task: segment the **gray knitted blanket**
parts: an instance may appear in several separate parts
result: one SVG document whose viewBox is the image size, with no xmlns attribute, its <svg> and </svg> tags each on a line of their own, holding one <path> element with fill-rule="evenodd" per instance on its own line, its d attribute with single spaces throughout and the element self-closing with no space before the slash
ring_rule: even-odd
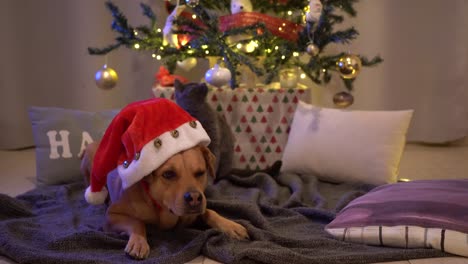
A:
<svg viewBox="0 0 468 264">
<path fill-rule="evenodd" d="M 84 185 L 80 183 L 57 186 L 40 187 L 14 198 L 0 194 L 0 254 L 20 263 L 160 263 L 185 263 L 202 254 L 223 263 L 302 263 L 306 264 L 321 263 L 369 263 L 431 257 L 447 256 L 440 251 L 429 249 L 416 249 L 410 250 L 368 246 L 335 240 L 324 231 L 323 227 L 333 219 L 335 212 L 356 196 L 369 190 L 367 186 L 336 185 L 320 182 L 310 175 L 306 177 L 293 174 L 282 174 L 276 178 L 262 173 L 243 178 L 232 175 L 207 188 L 208 207 L 227 217 L 239 222 L 247 227 L 251 241 L 234 241 L 217 231 L 201 225 L 192 228 L 169 231 L 160 231 L 148 226 L 151 254 L 148 260 L 136 261 L 127 258 L 123 251 L 128 238 L 121 234 L 103 232 L 105 206 L 89 206 L 83 199 Z"/>
</svg>

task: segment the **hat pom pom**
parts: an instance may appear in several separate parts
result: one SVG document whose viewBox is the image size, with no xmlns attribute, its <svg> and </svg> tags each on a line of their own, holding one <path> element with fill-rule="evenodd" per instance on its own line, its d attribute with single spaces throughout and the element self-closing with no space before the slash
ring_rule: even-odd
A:
<svg viewBox="0 0 468 264">
<path fill-rule="evenodd" d="M 97 192 L 92 192 L 91 187 L 92 186 L 88 186 L 85 192 L 85 198 L 88 203 L 94 205 L 99 205 L 104 203 L 107 197 L 108 193 L 106 187 L 103 187 L 101 191 Z"/>
</svg>

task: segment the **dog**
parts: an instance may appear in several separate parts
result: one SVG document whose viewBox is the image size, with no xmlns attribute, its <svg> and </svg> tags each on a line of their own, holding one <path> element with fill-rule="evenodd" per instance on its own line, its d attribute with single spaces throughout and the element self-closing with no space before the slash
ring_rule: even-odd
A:
<svg viewBox="0 0 468 264">
<path fill-rule="evenodd" d="M 117 172 L 111 172 L 107 179 L 107 187 L 109 191 L 108 207 L 106 213 L 106 223 L 104 227 L 106 231 L 123 232 L 129 237 L 125 250 L 127 255 L 135 259 L 144 259 L 149 256 L 150 250 L 146 234 L 146 224 L 152 224 L 163 230 L 189 226 L 199 219 L 203 221 L 209 226 L 222 232 L 234 239 L 250 239 L 245 227 L 220 215 L 214 211 L 206 208 L 206 199 L 204 192 L 208 182 L 208 177 L 215 177 L 215 157 L 207 147 L 199 145 L 178 153 L 171 157 L 149 175 L 143 178 L 139 184 L 135 184 L 124 190 L 122 189 Z M 89 181 L 94 155 L 98 147 L 99 142 L 93 142 L 87 146 L 82 158 L 81 171 L 87 183 Z"/>
</svg>

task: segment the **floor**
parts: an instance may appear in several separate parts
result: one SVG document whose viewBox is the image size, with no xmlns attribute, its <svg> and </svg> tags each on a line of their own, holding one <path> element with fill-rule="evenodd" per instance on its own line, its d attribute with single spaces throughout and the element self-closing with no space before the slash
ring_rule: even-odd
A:
<svg viewBox="0 0 468 264">
<path fill-rule="evenodd" d="M 408 144 L 403 155 L 400 166 L 400 177 L 411 180 L 424 179 L 439 179 L 443 178 L 447 179 L 468 178 L 468 140 L 453 146 L 447 147 L 417 144 Z M 34 149 L 27 149 L 19 151 L 0 151 L 0 166 L 3 170 L 0 176 L 0 192 L 13 196 L 34 188 L 35 168 L 35 158 Z M 393 262 L 388 262 L 385 264 L 468 264 L 468 258 L 455 257 L 451 258 L 441 258 L 421 259 Z M 190 264 L 220 264 L 220 263 L 201 256 L 187 263 Z M 0 264 L 8 264 L 13 263 L 0 256 Z"/>
<path fill-rule="evenodd" d="M 468 264 L 468 259 L 466 258 L 461 258 L 455 257 L 453 258 L 441 258 L 421 259 L 404 261 L 392 262 L 387 262 L 384 264 Z M 221 263 L 201 256 L 185 264 L 223 264 Z M 4 259 L 0 256 L 0 264 L 12 264 L 8 260 Z M 375 264 L 379 264 L 381 263 L 377 263 Z"/>
<path fill-rule="evenodd" d="M 429 259 L 420 259 L 404 261 L 392 262 L 387 262 L 384 264 L 466 264 L 468 263 L 468 259 L 466 258 L 433 258 Z"/>
</svg>

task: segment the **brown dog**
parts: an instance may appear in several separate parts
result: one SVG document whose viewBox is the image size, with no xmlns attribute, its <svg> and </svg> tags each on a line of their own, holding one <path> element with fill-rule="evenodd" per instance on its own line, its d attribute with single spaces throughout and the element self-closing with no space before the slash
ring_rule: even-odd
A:
<svg viewBox="0 0 468 264">
<path fill-rule="evenodd" d="M 197 218 L 201 218 L 208 225 L 225 233 L 235 239 L 249 239 L 247 231 L 243 226 L 221 216 L 212 210 L 206 208 L 206 200 L 204 192 L 208 182 L 208 174 L 214 178 L 215 173 L 214 169 L 215 159 L 213 155 L 206 146 L 197 146 L 174 155 L 144 179 L 125 190 L 113 188 L 109 182 L 120 177 L 108 177 L 108 185 L 111 201 L 106 214 L 106 228 L 113 231 L 124 232 L 130 237 L 124 252 L 135 259 L 143 259 L 148 257 L 150 250 L 147 240 L 145 224 L 154 224 L 163 230 L 181 226 L 187 226 L 193 223 Z M 82 158 L 81 170 L 86 179 L 89 179 L 94 154 L 97 148 L 98 143 L 91 143 L 87 148 Z"/>
</svg>

